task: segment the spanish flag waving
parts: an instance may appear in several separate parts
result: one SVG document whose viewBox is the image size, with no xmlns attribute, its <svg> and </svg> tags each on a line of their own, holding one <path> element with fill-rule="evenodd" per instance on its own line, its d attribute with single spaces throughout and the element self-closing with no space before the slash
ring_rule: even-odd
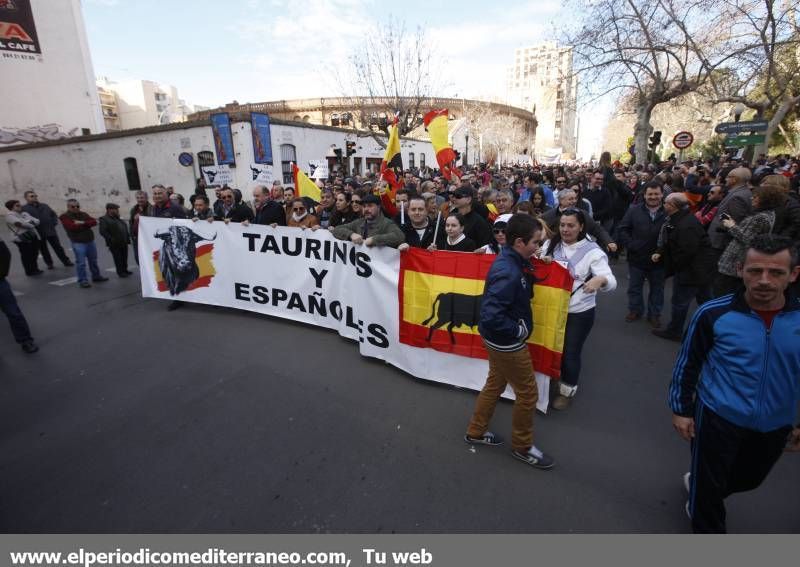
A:
<svg viewBox="0 0 800 567">
<path fill-rule="evenodd" d="M 487 355 L 477 328 L 485 279 L 496 256 L 439 251 L 435 252 L 412 248 L 402 253 L 398 288 L 400 316 L 400 342 L 414 347 L 427 348 L 463 356 L 486 359 Z M 528 340 L 528 347 L 535 370 L 554 378 L 560 377 L 567 312 L 573 280 L 566 269 L 555 261 L 549 265 L 534 259 L 535 282 L 532 304 L 534 328 Z"/>
<path fill-rule="evenodd" d="M 448 119 L 449 113 L 447 109 L 429 111 L 423 118 L 423 122 L 429 134 L 436 155 L 436 159 L 443 176 L 450 181 L 452 173 L 461 178 L 461 171 L 455 167 L 454 163 L 456 159 L 456 155 L 449 143 L 448 138 Z"/>
<path fill-rule="evenodd" d="M 403 183 L 402 172 L 402 159 L 400 146 L 398 122 L 398 116 L 395 116 L 389 137 L 384 157 L 381 164 L 381 176 L 389 185 L 393 192 L 401 187 Z"/>
<path fill-rule="evenodd" d="M 295 195 L 298 197 L 308 197 L 318 203 L 321 199 L 321 192 L 319 188 L 305 173 L 298 168 L 296 164 L 292 163 L 293 180 L 295 187 Z"/>
</svg>

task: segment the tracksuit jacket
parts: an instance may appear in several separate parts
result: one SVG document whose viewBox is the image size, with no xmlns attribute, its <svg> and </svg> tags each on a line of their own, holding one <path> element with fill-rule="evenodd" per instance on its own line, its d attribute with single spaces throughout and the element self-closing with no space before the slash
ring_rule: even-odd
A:
<svg viewBox="0 0 800 567">
<path fill-rule="evenodd" d="M 514 352 L 525 348 L 527 339 L 531 333 L 533 325 L 531 307 L 534 280 L 531 274 L 532 266 L 510 247 L 504 246 L 491 266 L 486 278 L 480 316 L 479 332 L 488 347 L 501 352 Z"/>
<path fill-rule="evenodd" d="M 761 432 L 768 432 L 795 423 L 797 407 L 800 398 L 800 299 L 787 293 L 786 305 L 774 318 L 771 329 L 767 329 L 761 317 L 752 311 L 746 303 L 743 292 L 727 295 L 703 304 L 694 315 L 683 342 L 675 367 L 669 394 L 669 403 L 674 414 L 693 418 L 698 401 L 726 420 L 741 427 Z"/>
</svg>

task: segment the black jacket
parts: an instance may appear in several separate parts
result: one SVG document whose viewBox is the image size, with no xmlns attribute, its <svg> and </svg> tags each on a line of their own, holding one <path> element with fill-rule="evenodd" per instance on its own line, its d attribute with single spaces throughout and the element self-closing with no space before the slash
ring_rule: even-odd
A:
<svg viewBox="0 0 800 567">
<path fill-rule="evenodd" d="M 593 210 L 593 214 L 594 220 L 601 223 L 612 217 L 612 197 L 611 192 L 606 186 L 596 190 L 592 189 L 588 189 L 583 192 L 582 196 L 591 202 Z"/>
<path fill-rule="evenodd" d="M 249 221 L 253 221 L 254 217 L 253 211 L 244 203 L 240 203 L 232 206 L 226 215 L 223 208 L 218 211 L 215 210 L 215 220 L 223 220 L 228 219 L 232 222 L 240 223 L 246 220 Z"/>
<path fill-rule="evenodd" d="M 464 215 L 464 233 L 466 237 L 472 240 L 476 244 L 476 248 L 483 246 L 491 241 L 492 235 L 492 231 L 491 227 L 485 218 L 479 213 L 472 209 L 468 214 Z M 440 229 L 440 239 L 442 231 Z"/>
<path fill-rule="evenodd" d="M 777 211 L 776 222 L 773 229 L 773 233 L 792 238 L 795 242 L 800 241 L 800 198 L 797 193 L 790 192 L 787 201 L 784 206 Z"/>
<path fill-rule="evenodd" d="M 35 218 L 37 218 L 40 222 L 36 229 L 42 237 L 57 236 L 56 228 L 59 223 L 58 215 L 48 205 L 41 203 L 35 205 L 31 204 L 26 204 L 22 207 L 22 211 L 26 212 Z"/>
<path fill-rule="evenodd" d="M 256 210 L 253 221 L 253 224 L 267 225 L 276 224 L 280 226 L 286 226 L 286 215 L 284 207 L 275 201 L 269 201 L 260 208 Z"/>
<path fill-rule="evenodd" d="M 618 227 L 618 236 L 619 244 L 625 246 L 628 251 L 628 261 L 633 266 L 644 270 L 659 266 L 652 263 L 651 256 L 657 251 L 658 237 L 666 218 L 663 207 L 657 211 L 655 219 L 651 219 L 650 212 L 646 205 L 643 203 L 629 208 Z"/>
<path fill-rule="evenodd" d="M 416 230 L 408 219 L 406 219 L 406 223 L 400 227 L 404 234 L 406 243 L 413 247 L 420 248 L 426 248 L 432 244 L 435 232 L 436 222 L 434 221 L 429 221 L 421 238 Z M 445 234 L 444 223 L 440 223 L 438 236 L 441 241 L 441 235 Z"/>
<path fill-rule="evenodd" d="M 603 185 L 608 188 L 611 194 L 611 202 L 612 216 L 617 220 L 622 219 L 626 213 L 633 199 L 633 194 L 627 185 L 615 177 L 612 167 L 604 167 L 603 172 L 604 178 Z"/>
<path fill-rule="evenodd" d="M 130 241 L 130 233 L 125 221 L 118 217 L 112 217 L 107 214 L 99 218 L 99 233 L 105 239 L 106 245 L 110 248 L 125 248 Z"/>
<path fill-rule="evenodd" d="M 8 275 L 10 268 L 11 259 L 11 255 L 10 251 L 5 243 L 0 239 L 0 280 L 5 279 Z"/>
<path fill-rule="evenodd" d="M 674 275 L 678 284 L 689 286 L 702 286 L 710 283 L 712 275 L 716 272 L 708 235 L 700 223 L 689 209 L 684 209 L 677 212 L 666 220 L 664 224 L 664 235 L 665 241 L 662 246 L 662 261 L 665 267 L 667 277 Z"/>
<path fill-rule="evenodd" d="M 592 236 L 597 242 L 600 247 L 606 250 L 609 243 L 613 243 L 614 241 L 605 229 L 589 215 L 586 211 L 582 209 L 583 210 L 586 223 L 584 227 L 586 233 Z M 558 206 L 542 214 L 541 218 L 553 232 L 558 232 L 559 228 L 559 223 L 562 212 Z"/>
</svg>

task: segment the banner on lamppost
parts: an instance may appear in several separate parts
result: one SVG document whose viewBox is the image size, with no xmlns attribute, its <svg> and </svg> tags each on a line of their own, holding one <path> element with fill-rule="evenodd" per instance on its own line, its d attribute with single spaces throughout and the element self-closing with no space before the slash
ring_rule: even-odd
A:
<svg viewBox="0 0 800 567">
<path fill-rule="evenodd" d="M 254 163 L 261 164 L 273 165 L 273 160 L 270 129 L 270 120 L 268 115 L 264 113 L 251 113 L 251 129 L 253 141 L 254 157 Z"/>
<path fill-rule="evenodd" d="M 32 11 L 30 0 L 0 0 L 0 51 L 28 54 L 41 54 L 41 48 L 38 38 Z"/>
<path fill-rule="evenodd" d="M 215 113 L 210 116 L 217 162 L 218 165 L 235 165 L 235 159 L 230 118 L 228 113 Z"/>
</svg>

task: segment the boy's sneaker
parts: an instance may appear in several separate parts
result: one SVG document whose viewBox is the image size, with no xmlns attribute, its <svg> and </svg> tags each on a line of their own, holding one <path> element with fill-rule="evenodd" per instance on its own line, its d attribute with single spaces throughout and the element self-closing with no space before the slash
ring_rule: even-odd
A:
<svg viewBox="0 0 800 567">
<path fill-rule="evenodd" d="M 493 446 L 501 445 L 504 441 L 501 437 L 491 432 L 487 431 L 479 438 L 474 438 L 467 435 L 463 436 L 466 443 L 474 445 L 479 444 Z"/>
<path fill-rule="evenodd" d="M 532 446 L 527 452 L 523 452 L 512 450 L 512 456 L 536 468 L 546 470 L 553 468 L 555 463 L 554 459 L 544 453 L 534 446 Z"/>
<path fill-rule="evenodd" d="M 688 495 L 690 492 L 691 472 L 688 472 L 683 475 L 683 485 Z"/>
</svg>

